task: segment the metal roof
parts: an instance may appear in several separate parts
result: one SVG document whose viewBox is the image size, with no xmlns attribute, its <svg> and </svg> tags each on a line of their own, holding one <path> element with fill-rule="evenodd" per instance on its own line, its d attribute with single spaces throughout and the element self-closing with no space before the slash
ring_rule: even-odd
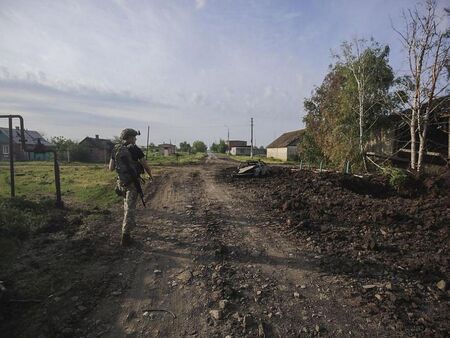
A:
<svg viewBox="0 0 450 338">
<path fill-rule="evenodd" d="M 266 148 L 284 148 L 289 146 L 296 145 L 300 140 L 302 135 L 305 131 L 305 129 L 299 129 L 301 130 L 290 131 L 292 132 L 287 132 L 283 134 L 267 146 Z"/>
<path fill-rule="evenodd" d="M 27 145 L 34 145 L 38 144 L 38 140 L 39 140 L 41 144 L 47 146 L 51 146 L 52 144 L 43 138 L 43 137 L 39 132 L 31 130 L 27 130 L 25 129 L 24 131 L 25 141 Z M 22 143 L 21 142 L 20 129 L 14 127 L 13 132 L 13 143 L 18 144 Z M 4 134 L 8 139 L 9 141 L 9 128 L 0 127 L 0 133 Z"/>
</svg>

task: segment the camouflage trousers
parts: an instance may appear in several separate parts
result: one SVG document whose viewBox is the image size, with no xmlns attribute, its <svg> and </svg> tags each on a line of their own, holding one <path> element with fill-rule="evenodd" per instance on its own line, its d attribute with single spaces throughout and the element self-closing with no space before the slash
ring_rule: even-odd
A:
<svg viewBox="0 0 450 338">
<path fill-rule="evenodd" d="M 138 193 L 135 186 L 131 183 L 126 189 L 124 199 L 124 215 L 122 227 L 122 234 L 129 234 L 131 230 L 135 227 L 136 223 L 135 222 L 136 208 L 138 196 Z"/>
</svg>

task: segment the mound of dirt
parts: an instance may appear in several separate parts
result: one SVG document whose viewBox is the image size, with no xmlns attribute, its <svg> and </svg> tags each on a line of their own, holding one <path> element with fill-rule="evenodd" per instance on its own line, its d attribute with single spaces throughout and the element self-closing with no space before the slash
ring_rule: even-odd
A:
<svg viewBox="0 0 450 338">
<path fill-rule="evenodd" d="M 449 230 L 450 222 L 450 181 L 448 175 L 426 179 L 424 183 L 426 190 L 414 197 L 404 197 L 391 188 L 385 178 L 374 176 L 363 178 L 335 173 L 316 173 L 309 171 L 294 171 L 284 168 L 269 179 L 252 179 L 242 180 L 229 178 L 226 171 L 222 172 L 227 182 L 249 192 L 248 202 L 268 206 L 279 221 L 280 227 L 285 233 L 298 239 L 310 250 L 316 253 L 320 259 L 322 269 L 328 273 L 348 276 L 362 290 L 358 304 L 367 307 L 374 314 L 401 322 L 413 334 L 444 334 L 449 328 L 450 317 L 448 284 L 450 280 L 449 256 L 450 250 Z"/>
</svg>

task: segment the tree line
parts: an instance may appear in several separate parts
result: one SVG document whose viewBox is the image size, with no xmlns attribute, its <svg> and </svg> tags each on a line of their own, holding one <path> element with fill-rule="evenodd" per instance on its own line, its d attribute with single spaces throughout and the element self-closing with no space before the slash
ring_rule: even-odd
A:
<svg viewBox="0 0 450 338">
<path fill-rule="evenodd" d="M 402 42 L 408 69 L 396 75 L 389 64 L 389 46 L 380 44 L 373 39 L 355 39 L 343 42 L 338 52 L 332 55 L 333 62 L 323 81 L 304 102 L 306 130 L 299 148 L 300 156 L 308 161 L 326 161 L 340 167 L 346 161 L 351 161 L 357 169 L 367 170 L 366 155 L 367 145 L 374 131 L 389 123 L 388 117 L 395 112 L 399 114 L 410 129 L 410 169 L 417 172 L 422 172 L 431 115 L 444 100 L 436 99 L 449 93 L 449 48 L 450 29 L 442 25 L 450 12 L 447 8 L 443 13 L 438 13 L 436 0 L 427 0 L 422 5 L 403 12 L 403 25 L 401 29 L 393 28 Z"/>
</svg>

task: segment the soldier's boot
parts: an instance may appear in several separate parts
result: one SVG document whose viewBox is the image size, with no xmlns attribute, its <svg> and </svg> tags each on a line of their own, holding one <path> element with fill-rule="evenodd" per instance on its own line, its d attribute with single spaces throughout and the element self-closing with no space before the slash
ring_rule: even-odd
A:
<svg viewBox="0 0 450 338">
<path fill-rule="evenodd" d="M 121 242 L 121 246 L 126 247 L 130 246 L 132 244 L 132 240 L 130 234 L 126 233 L 122 234 Z"/>
</svg>

